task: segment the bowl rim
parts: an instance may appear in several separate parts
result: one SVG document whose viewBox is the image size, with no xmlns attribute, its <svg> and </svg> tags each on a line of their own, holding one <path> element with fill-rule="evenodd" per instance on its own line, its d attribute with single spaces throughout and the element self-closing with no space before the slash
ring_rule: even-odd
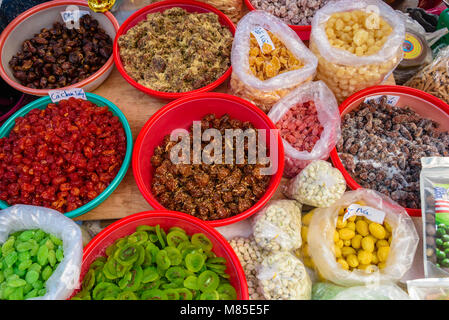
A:
<svg viewBox="0 0 449 320">
<path fill-rule="evenodd" d="M 127 216 L 109 225 L 88 242 L 89 243 L 84 247 L 83 252 L 82 267 L 88 255 L 90 255 L 95 248 L 114 231 L 119 228 L 130 223 L 147 218 L 156 217 L 162 218 L 167 217 L 174 218 L 180 220 L 185 220 L 192 223 L 200 229 L 203 229 L 209 232 L 225 250 L 231 257 L 231 261 L 229 263 L 233 264 L 237 270 L 237 274 L 236 275 L 242 290 L 242 300 L 249 300 L 249 296 L 247 283 L 245 275 L 239 259 L 228 241 L 217 230 L 200 219 L 185 213 L 178 212 L 167 210 L 155 210 L 151 211 L 144 211 Z"/>
<path fill-rule="evenodd" d="M 364 89 L 348 97 L 339 107 L 340 116 L 352 103 L 364 97 L 369 95 L 393 92 L 391 93 L 407 94 L 419 98 L 428 102 L 445 113 L 449 115 L 449 105 L 440 99 L 428 93 L 414 88 L 397 85 L 379 85 Z M 354 190 L 362 188 L 352 177 L 345 168 L 340 159 L 337 152 L 336 147 L 331 150 L 330 157 L 333 164 L 343 175 L 349 187 Z M 405 208 L 407 212 L 410 216 L 419 217 L 421 216 L 421 208 L 419 209 Z"/>
<path fill-rule="evenodd" d="M 312 26 L 310 25 L 292 25 L 288 24 L 289 27 L 298 32 L 310 32 L 312 28 Z M 262 10 L 260 9 L 256 9 L 252 4 L 250 0 L 244 0 L 245 5 L 246 5 L 249 10 L 249 11 Z"/>
<path fill-rule="evenodd" d="M 109 184 L 97 197 L 74 210 L 64 213 L 65 216 L 72 219 L 80 216 L 95 208 L 108 198 L 121 182 L 125 176 L 130 165 L 132 154 L 133 144 L 132 133 L 128 122 L 122 111 L 112 102 L 98 95 L 91 93 L 86 93 L 87 99 L 92 102 L 91 99 L 99 101 L 103 104 L 119 118 L 125 132 L 127 146 L 126 147 L 126 152 L 121 166 L 117 174 Z M 49 96 L 44 96 L 28 104 L 13 114 L 10 118 L 6 120 L 0 128 L 0 139 L 10 134 L 6 132 L 8 127 L 13 127 L 16 118 L 21 117 L 27 114 L 32 110 L 42 105 L 52 103 L 52 102 Z M 0 201 L 0 209 L 4 209 L 10 206 L 4 201 Z"/>
<path fill-rule="evenodd" d="M 145 199 L 154 209 L 161 210 L 168 210 L 161 205 L 153 195 L 151 191 L 146 194 L 143 179 L 140 173 L 142 169 L 139 163 L 139 156 L 142 149 L 142 145 L 144 137 L 155 123 L 170 110 L 177 107 L 182 104 L 200 99 L 209 98 L 222 99 L 235 102 L 245 108 L 247 108 L 261 116 L 270 128 L 278 130 L 274 124 L 263 111 L 250 102 L 239 97 L 223 93 L 213 92 L 207 92 L 203 93 L 199 93 L 175 100 L 167 104 L 156 112 L 144 125 L 139 133 L 135 142 L 135 146 L 133 151 L 132 162 L 133 175 L 140 192 Z M 205 221 L 208 225 L 214 227 L 219 227 L 232 224 L 245 219 L 251 216 L 260 210 L 272 197 L 278 188 L 282 179 L 284 168 L 284 147 L 279 133 L 277 130 L 278 147 L 278 168 L 272 181 L 262 197 L 252 206 L 248 209 L 236 215 L 224 219 Z"/>
<path fill-rule="evenodd" d="M 142 8 L 135 12 L 122 23 L 116 34 L 113 45 L 113 56 L 116 67 L 124 79 L 130 84 L 139 90 L 149 95 L 164 99 L 171 100 L 202 92 L 206 92 L 214 89 L 223 83 L 228 78 L 229 78 L 232 72 L 232 66 L 230 65 L 228 69 L 216 80 L 203 87 L 194 90 L 183 92 L 166 92 L 154 90 L 146 87 L 137 82 L 128 75 L 121 60 L 119 51 L 118 40 L 119 37 L 124 34 L 124 30 L 132 23 L 133 23 L 138 16 L 152 9 L 168 5 L 175 4 L 182 5 L 186 4 L 203 8 L 218 15 L 222 19 L 227 22 L 224 25 L 230 30 L 233 36 L 235 35 L 236 28 L 233 22 L 222 12 L 210 5 L 205 3 L 191 0 L 166 0 L 155 2 Z"/>
<path fill-rule="evenodd" d="M 6 40 L 12 31 L 27 18 L 44 10 L 63 5 L 73 5 L 82 6 L 88 8 L 87 1 L 77 0 L 54 0 L 52 1 L 46 2 L 35 6 L 22 13 L 9 23 L 0 35 L 0 76 L 12 87 L 24 93 L 38 96 L 47 95 L 50 90 L 62 90 L 70 88 L 79 88 L 88 85 L 98 79 L 112 67 L 114 63 L 113 54 L 112 54 L 103 66 L 93 74 L 87 78 L 77 83 L 68 86 L 55 89 L 35 89 L 24 86 L 18 82 L 14 78 L 10 78 L 3 67 L 2 58 L 2 54 Z M 109 12 L 103 12 L 112 24 L 115 30 L 116 35 L 119 29 L 119 24 L 114 15 Z"/>
</svg>

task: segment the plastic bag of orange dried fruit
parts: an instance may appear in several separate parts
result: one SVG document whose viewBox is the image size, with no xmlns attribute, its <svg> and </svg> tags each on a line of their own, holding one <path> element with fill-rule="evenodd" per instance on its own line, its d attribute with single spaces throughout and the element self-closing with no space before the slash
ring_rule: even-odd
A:
<svg viewBox="0 0 449 320">
<path fill-rule="evenodd" d="M 252 102 L 267 113 L 277 101 L 299 85 L 312 80 L 316 73 L 317 59 L 303 43 L 295 32 L 281 20 L 266 12 L 256 10 L 249 13 L 242 18 L 238 24 L 234 39 L 231 56 L 233 71 L 230 82 L 230 92 Z"/>
<path fill-rule="evenodd" d="M 405 25 L 402 17 L 381 0 L 341 0 L 337 2 L 330 2 L 318 11 L 312 21 L 312 29 L 310 43 L 310 49 L 318 58 L 317 79 L 324 81 L 334 93 L 339 103 L 354 93 L 368 87 L 380 84 L 388 77 L 403 58 L 402 46 L 405 39 Z"/>
<path fill-rule="evenodd" d="M 359 189 L 345 193 L 342 198 L 329 207 L 315 209 L 308 227 L 307 237 L 308 253 L 320 277 L 342 286 L 353 286 L 374 283 L 393 283 L 399 281 L 410 268 L 412 264 L 419 240 L 413 221 L 404 209 L 395 202 L 386 196 L 373 190 L 365 189 Z"/>
<path fill-rule="evenodd" d="M 337 102 L 334 95 L 324 82 L 320 81 L 306 83 L 296 88 L 276 103 L 272 108 L 268 114 L 269 117 L 280 131 L 285 153 L 285 159 L 284 176 L 289 177 L 293 177 L 314 160 L 326 160 L 329 156 L 330 152 L 335 146 L 340 137 L 340 123 L 341 121 Z"/>
</svg>

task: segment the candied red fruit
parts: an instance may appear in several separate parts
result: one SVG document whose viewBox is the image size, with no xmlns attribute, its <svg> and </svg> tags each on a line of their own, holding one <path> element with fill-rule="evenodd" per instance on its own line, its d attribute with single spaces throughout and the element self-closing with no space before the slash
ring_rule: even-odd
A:
<svg viewBox="0 0 449 320">
<path fill-rule="evenodd" d="M 100 107 L 88 101 L 72 98 L 61 101 L 57 104 L 51 103 L 43 110 L 33 109 L 26 116 L 17 118 L 15 125 L 8 137 L 0 138 L 0 200 L 6 201 L 9 205 L 20 204 L 29 204 L 53 208 L 63 213 L 72 211 L 95 198 L 107 187 L 117 174 L 123 161 L 126 151 L 126 137 L 123 127 L 118 118 L 109 111 L 107 107 Z"/>
</svg>

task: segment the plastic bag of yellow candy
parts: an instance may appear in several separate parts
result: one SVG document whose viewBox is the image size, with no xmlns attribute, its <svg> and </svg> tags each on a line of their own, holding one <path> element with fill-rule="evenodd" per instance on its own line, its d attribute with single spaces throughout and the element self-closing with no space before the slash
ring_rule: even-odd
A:
<svg viewBox="0 0 449 320">
<path fill-rule="evenodd" d="M 404 209 L 392 200 L 384 195 L 373 190 L 364 189 L 347 192 L 332 207 L 315 209 L 308 228 L 307 237 L 308 251 L 316 269 L 323 278 L 339 285 L 346 286 L 364 285 L 371 283 L 389 283 L 399 281 L 412 265 L 419 239 L 412 220 Z"/>
<path fill-rule="evenodd" d="M 324 81 L 334 93 L 339 103 L 354 93 L 368 87 L 380 84 L 388 77 L 403 58 L 402 46 L 405 39 L 405 26 L 401 16 L 396 13 L 390 6 L 379 0 L 363 0 L 359 1 L 347 0 L 342 0 L 337 2 L 330 2 L 316 13 L 312 21 L 312 29 L 310 43 L 310 49 L 318 58 L 317 79 Z"/>
<path fill-rule="evenodd" d="M 230 93 L 241 97 L 252 102 L 267 113 L 277 101 L 299 85 L 312 80 L 315 75 L 318 62 L 316 58 L 291 28 L 280 19 L 264 11 L 256 10 L 247 14 L 239 21 L 234 38 L 231 56 L 233 71 L 230 83 Z"/>
</svg>

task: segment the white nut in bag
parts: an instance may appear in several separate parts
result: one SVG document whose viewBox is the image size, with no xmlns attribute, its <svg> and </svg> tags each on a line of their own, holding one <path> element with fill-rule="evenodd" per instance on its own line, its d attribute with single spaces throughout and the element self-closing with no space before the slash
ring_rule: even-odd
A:
<svg viewBox="0 0 449 320">
<path fill-rule="evenodd" d="M 0 244 L 4 243 L 8 238 L 10 234 L 18 231 L 36 229 L 40 229 L 47 233 L 51 234 L 63 241 L 64 258 L 50 277 L 46 282 L 45 286 L 47 293 L 43 296 L 30 299 L 31 300 L 66 300 L 71 296 L 74 290 L 78 288 L 82 259 L 83 250 L 81 229 L 74 221 L 55 210 L 47 208 L 27 205 L 15 205 L 0 211 Z"/>
<path fill-rule="evenodd" d="M 259 289 L 263 295 L 267 300 L 310 300 L 312 291 L 312 282 L 302 262 L 292 254 L 288 252 L 269 253 L 263 260 L 258 269 Z"/>
<path fill-rule="evenodd" d="M 301 84 L 312 80 L 315 76 L 318 60 L 308 48 L 303 43 L 297 34 L 286 24 L 278 18 L 264 11 L 256 10 L 248 13 L 238 23 L 234 38 L 231 56 L 231 60 L 233 71 L 230 82 L 230 92 L 235 95 L 243 98 L 253 103 L 267 113 L 275 103 L 293 89 Z M 251 32 L 257 27 L 261 27 L 275 35 L 295 57 L 301 61 L 304 66 L 300 69 L 284 72 L 263 81 L 256 77 L 252 72 L 249 65 L 250 39 Z"/>
<path fill-rule="evenodd" d="M 344 178 L 340 171 L 332 166 L 329 162 L 321 160 L 317 160 L 312 162 L 305 168 L 294 178 L 290 182 L 285 192 L 288 197 L 296 200 L 301 203 L 316 207 L 327 207 L 331 205 L 341 198 L 346 189 L 346 183 Z"/>
<path fill-rule="evenodd" d="M 294 250 L 300 248 L 302 243 L 301 232 L 301 204 L 293 200 L 275 200 L 270 202 L 253 218 L 253 234 L 257 245 L 265 250 L 274 252 L 282 250 Z"/>
</svg>

